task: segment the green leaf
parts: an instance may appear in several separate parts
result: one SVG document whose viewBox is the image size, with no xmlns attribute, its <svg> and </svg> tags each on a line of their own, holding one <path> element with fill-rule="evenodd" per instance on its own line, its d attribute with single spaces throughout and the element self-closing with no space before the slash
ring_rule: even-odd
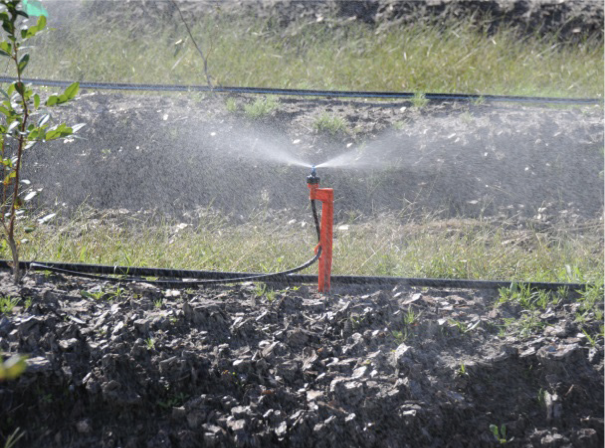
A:
<svg viewBox="0 0 605 448">
<path fill-rule="evenodd" d="M 67 98 L 69 100 L 74 98 L 77 94 L 79 90 L 79 82 L 75 82 L 65 89 L 64 94 Z"/>
<path fill-rule="evenodd" d="M 25 69 L 28 64 L 30 56 L 28 55 L 30 54 L 26 54 L 22 56 L 18 64 L 18 69 L 21 74 Z"/>
<path fill-rule="evenodd" d="M 4 114 L 7 118 L 8 117 L 12 115 L 12 111 L 9 110 L 3 106 L 0 106 L 0 113 Z"/>
<path fill-rule="evenodd" d="M 73 133 L 73 129 L 69 127 L 64 124 L 59 125 L 52 128 L 46 133 L 45 140 L 47 141 L 69 136 Z"/>
<path fill-rule="evenodd" d="M 17 81 L 13 83 L 14 87 L 14 88 L 19 94 L 23 95 L 25 91 L 25 86 L 23 82 L 22 82 Z"/>
<path fill-rule="evenodd" d="M 2 94 L 6 99 L 10 100 L 10 98 L 8 94 L 4 89 L 0 88 L 0 94 Z"/>
<path fill-rule="evenodd" d="M 46 16 L 42 15 L 38 18 L 38 20 L 37 25 L 36 25 L 39 31 L 43 30 L 46 26 L 47 22 Z"/>
<path fill-rule="evenodd" d="M 34 107 L 37 109 L 39 107 L 40 103 L 40 98 L 38 94 L 35 94 L 34 97 Z"/>
<path fill-rule="evenodd" d="M 57 104 L 59 99 L 60 98 L 56 95 L 51 95 L 47 100 L 45 104 L 48 106 L 53 106 Z"/>
<path fill-rule="evenodd" d="M 16 177 L 16 171 L 11 171 L 4 179 L 3 184 L 6 186 L 10 184 L 10 180 Z"/>
</svg>

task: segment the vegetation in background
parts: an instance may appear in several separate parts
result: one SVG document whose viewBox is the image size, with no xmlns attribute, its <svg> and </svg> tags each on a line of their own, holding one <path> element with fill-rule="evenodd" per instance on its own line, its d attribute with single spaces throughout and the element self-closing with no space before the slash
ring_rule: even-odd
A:
<svg viewBox="0 0 605 448">
<path fill-rule="evenodd" d="M 469 21 L 451 21 L 439 25 L 422 23 L 394 26 L 380 32 L 365 24 L 354 22 L 344 25 L 328 26 L 324 23 L 294 23 L 285 28 L 251 17 L 238 17 L 235 25 L 232 17 L 222 17 L 219 13 L 190 25 L 192 36 L 206 50 L 205 58 L 200 57 L 182 22 L 167 23 L 165 27 L 148 27 L 146 32 L 132 33 L 127 28 L 110 23 L 97 28 L 75 21 L 37 39 L 38 53 L 30 68 L 32 77 L 111 82 L 186 84 L 206 84 L 205 65 L 215 85 L 358 90 L 386 90 L 390 91 L 565 96 L 603 96 L 604 45 L 602 39 L 589 38 L 579 43 L 563 43 L 554 36 L 520 36 L 515 28 L 501 25 L 493 35 L 488 35 Z"/>
<path fill-rule="evenodd" d="M 0 156 L 2 164 L 0 168 L 2 181 L 0 209 L 0 222 L 2 226 L 2 245 L 10 249 L 15 283 L 20 279 L 19 258 L 19 248 L 21 241 L 15 238 L 16 219 L 25 202 L 33 197 L 32 193 L 23 197 L 21 185 L 24 181 L 20 175 L 23 162 L 23 153 L 33 147 L 38 143 L 71 136 L 81 125 L 69 127 L 64 123 L 50 126 L 50 113 L 46 108 L 65 103 L 74 98 L 78 91 L 79 86 L 77 82 L 70 85 L 62 95 L 52 95 L 41 105 L 41 97 L 32 90 L 31 86 L 22 82 L 23 73 L 30 62 L 30 54 L 24 51 L 30 48 L 24 44 L 46 28 L 46 16 L 40 16 L 35 25 L 29 25 L 27 14 L 21 10 L 21 0 L 1 0 L 0 5 L 0 18 L 3 30 L 0 42 L 0 56 L 8 58 L 13 68 L 17 80 L 10 84 L 6 92 L 0 88 L 0 92 L 4 98 L 0 106 Z"/>
</svg>

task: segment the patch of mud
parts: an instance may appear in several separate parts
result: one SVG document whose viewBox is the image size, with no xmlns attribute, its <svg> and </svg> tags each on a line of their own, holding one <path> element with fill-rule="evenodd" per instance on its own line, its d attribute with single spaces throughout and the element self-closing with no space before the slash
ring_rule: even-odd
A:
<svg viewBox="0 0 605 448">
<path fill-rule="evenodd" d="M 315 294 L 311 287 L 277 290 L 261 295 L 252 284 L 185 291 L 158 290 L 140 283 L 126 290 L 78 279 L 32 275 L 17 289 L 3 273 L 0 282 L 2 295 L 22 298 L 16 309 L 0 317 L 0 352 L 30 354 L 27 371 L 15 381 L 0 383 L 0 431 L 4 437 L 18 427 L 27 432 L 21 446 L 52 447 L 181 447 L 214 446 L 267 447 L 421 447 L 498 446 L 489 425 L 505 427 L 507 446 L 540 447 L 603 447 L 603 339 L 592 345 L 573 321 L 578 304 L 565 299 L 536 313 L 541 325 L 530 331 L 501 331 L 505 319 L 519 319 L 525 312 L 511 305 L 495 306 L 495 294 L 468 290 L 341 288 L 328 295 Z M 585 328 L 597 330 L 599 322 L 588 316 Z"/>
</svg>

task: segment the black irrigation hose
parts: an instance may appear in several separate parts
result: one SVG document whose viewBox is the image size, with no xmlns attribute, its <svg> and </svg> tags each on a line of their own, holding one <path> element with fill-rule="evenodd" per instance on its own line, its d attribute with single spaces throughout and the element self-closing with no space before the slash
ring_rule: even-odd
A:
<svg viewBox="0 0 605 448">
<path fill-rule="evenodd" d="M 185 276 L 178 280 L 174 280 L 180 276 L 170 276 L 170 279 L 162 280 L 148 280 L 138 277 L 112 277 L 80 272 L 77 270 L 66 269 L 52 266 L 52 264 L 48 264 L 33 262 L 29 263 L 29 268 L 35 270 L 45 270 L 58 273 L 93 279 L 100 281 L 107 281 L 117 283 L 125 283 L 142 282 L 156 286 L 171 287 L 182 287 L 186 288 L 203 285 L 212 284 L 229 283 L 253 281 L 278 281 L 283 279 L 287 279 L 287 276 L 293 273 L 298 272 L 312 265 L 319 259 L 321 252 L 321 246 L 314 257 L 301 265 L 292 269 L 276 273 L 262 274 L 239 273 L 239 276 L 229 276 L 226 278 L 216 278 L 201 280 L 184 281 L 183 278 L 191 278 Z"/>
<path fill-rule="evenodd" d="M 134 267 L 66 263 L 40 263 L 24 261 L 20 263 L 23 270 L 47 270 L 81 276 L 85 274 L 125 275 L 141 277 L 158 277 L 219 280 L 215 283 L 226 283 L 245 280 L 261 280 L 292 284 L 309 283 L 314 283 L 318 280 L 316 275 L 296 275 L 280 273 L 276 274 L 253 274 L 236 272 L 176 270 L 170 269 Z M 412 287 L 456 288 L 467 289 L 491 289 L 508 288 L 514 285 L 549 291 L 557 291 L 561 289 L 574 290 L 584 290 L 595 285 L 580 283 L 563 283 L 512 281 L 463 280 L 453 279 L 415 278 L 370 276 L 336 276 L 331 277 L 331 285 L 362 285 L 367 284 L 385 286 L 405 285 Z M 192 282 L 169 280 L 165 281 L 156 281 L 156 285 L 176 287 L 189 287 L 213 282 L 206 281 Z M 8 261 L 0 260 L 0 269 L 11 269 Z M 319 252 L 314 258 L 302 266 L 307 267 L 319 257 Z M 137 281 L 154 284 L 141 278 Z M 112 281 L 120 280 L 113 277 L 106 277 Z"/>
<path fill-rule="evenodd" d="M 205 92 L 255 94 L 274 95 L 305 96 L 315 96 L 333 98 L 367 98 L 390 99 L 413 99 L 417 94 L 409 92 L 350 91 L 263 88 L 249 87 L 226 87 L 218 86 L 214 87 L 199 85 L 174 85 L 90 82 L 80 81 L 80 88 L 116 90 L 188 92 L 192 91 Z M 603 102 L 603 98 L 568 98 L 497 95 L 426 93 L 425 98 L 432 101 L 445 101 L 449 100 L 464 101 L 513 102 L 567 104 L 599 104 Z M 72 82 L 43 79 L 23 79 L 23 82 L 38 85 L 53 87 L 68 87 Z M 13 83 L 17 78 L 0 76 L 0 83 Z"/>
</svg>

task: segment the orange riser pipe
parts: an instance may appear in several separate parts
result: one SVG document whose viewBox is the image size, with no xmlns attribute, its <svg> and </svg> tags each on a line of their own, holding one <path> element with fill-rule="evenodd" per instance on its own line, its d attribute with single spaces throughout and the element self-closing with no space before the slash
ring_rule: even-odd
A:
<svg viewBox="0 0 605 448">
<path fill-rule="evenodd" d="M 318 184 L 308 184 L 310 191 L 310 200 L 320 200 L 322 204 L 320 235 L 320 244 L 322 251 L 319 258 L 318 289 L 319 292 L 329 292 L 330 288 L 330 281 L 332 261 L 333 231 L 333 206 L 334 196 L 333 189 L 329 188 L 319 188 Z"/>
</svg>

